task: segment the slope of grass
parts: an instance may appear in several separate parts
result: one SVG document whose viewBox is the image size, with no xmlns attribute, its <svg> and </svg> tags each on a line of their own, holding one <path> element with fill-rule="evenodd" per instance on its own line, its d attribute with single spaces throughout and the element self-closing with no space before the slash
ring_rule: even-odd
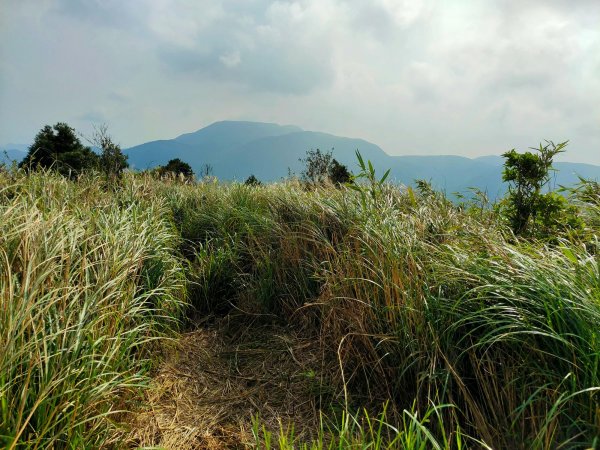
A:
<svg viewBox="0 0 600 450">
<path fill-rule="evenodd" d="M 600 304 L 596 230 L 588 228 L 587 241 L 554 243 L 516 240 L 490 211 L 466 212 L 433 193 L 423 197 L 387 186 L 377 200 L 364 206 L 353 193 L 343 190 L 321 189 L 306 191 L 290 184 L 255 188 L 209 185 L 172 200 L 180 212 L 179 224 L 195 255 L 194 274 L 200 286 L 195 305 L 204 311 L 235 309 L 251 314 L 271 314 L 319 339 L 331 362 L 337 364 L 339 393 L 348 409 L 364 404 L 376 405 L 393 398 L 391 413 L 399 416 L 414 403 L 422 413 L 433 404 L 453 404 L 443 414 L 447 433 L 461 430 L 495 448 L 545 448 L 592 445 L 598 433 L 599 342 Z M 186 202 L 199 202 L 193 207 L 186 207 Z"/>
<path fill-rule="evenodd" d="M 580 236 L 554 236 L 552 243 L 514 238 L 491 209 L 457 207 L 432 191 L 419 193 L 384 184 L 374 196 L 330 187 L 307 188 L 292 182 L 256 187 L 210 183 L 191 185 L 156 181 L 142 176 L 128 176 L 117 190 L 105 192 L 96 178 L 71 183 L 48 174 L 28 176 L 3 172 L 0 192 L 2 341 L 8 343 L 0 349 L 3 440 L 8 447 L 98 447 L 114 440 L 120 416 L 111 413 L 126 408 L 135 386 L 144 385 L 149 361 L 148 345 L 180 317 L 185 289 L 188 324 L 210 315 L 243 317 L 248 328 L 267 323 L 287 328 L 317 343 L 327 381 L 327 402 L 321 402 L 325 424 L 298 437 L 289 422 L 276 429 L 263 429 L 258 418 L 253 426 L 254 446 L 290 448 L 421 448 L 590 448 L 598 445 L 600 370 L 600 263 L 598 255 L 598 192 L 588 188 L 578 205 L 589 227 Z"/>
</svg>

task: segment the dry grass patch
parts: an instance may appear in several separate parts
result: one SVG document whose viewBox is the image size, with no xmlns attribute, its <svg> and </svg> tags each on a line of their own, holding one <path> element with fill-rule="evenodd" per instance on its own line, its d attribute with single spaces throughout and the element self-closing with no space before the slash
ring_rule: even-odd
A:
<svg viewBox="0 0 600 450">
<path fill-rule="evenodd" d="M 317 342 L 301 338 L 289 330 L 275 326 L 240 326 L 234 318 L 221 319 L 212 325 L 185 334 L 177 341 L 163 345 L 164 361 L 155 375 L 139 410 L 131 414 L 128 419 L 131 427 L 127 443 L 132 447 L 156 447 L 169 449 L 246 448 L 254 443 L 251 431 L 251 418 L 258 415 L 267 429 L 276 430 L 293 422 L 297 436 L 309 437 L 319 429 L 319 411 L 321 404 L 331 404 L 332 392 L 322 374 L 327 373 Z"/>
</svg>

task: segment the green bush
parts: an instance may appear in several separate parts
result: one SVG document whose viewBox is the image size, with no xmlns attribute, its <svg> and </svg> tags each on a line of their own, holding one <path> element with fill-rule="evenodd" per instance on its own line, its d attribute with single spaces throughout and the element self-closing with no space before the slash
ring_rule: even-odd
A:
<svg viewBox="0 0 600 450">
<path fill-rule="evenodd" d="M 504 165 L 503 180 L 510 183 L 508 196 L 499 203 L 498 209 L 508 220 L 515 234 L 552 238 L 565 232 L 578 233 L 585 227 L 575 207 L 570 206 L 566 200 L 554 192 L 543 193 L 542 189 L 548 184 L 554 156 L 564 151 L 568 141 L 556 144 L 550 141 L 545 145 L 540 144 L 538 148 L 532 148 L 539 153 L 526 152 L 519 155 L 514 149 L 503 154 L 506 160 Z"/>
</svg>

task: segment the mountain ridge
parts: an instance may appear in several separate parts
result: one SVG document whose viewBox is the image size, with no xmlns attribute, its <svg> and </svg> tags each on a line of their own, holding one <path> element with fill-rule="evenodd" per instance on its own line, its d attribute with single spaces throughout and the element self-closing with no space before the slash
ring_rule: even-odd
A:
<svg viewBox="0 0 600 450">
<path fill-rule="evenodd" d="M 457 192 L 467 193 L 471 187 L 487 192 L 492 200 L 506 193 L 507 186 L 502 180 L 503 157 L 496 155 L 488 155 L 472 158 L 456 155 L 389 155 L 380 147 L 364 139 L 345 137 L 318 131 L 308 131 L 293 125 L 279 125 L 275 123 L 227 120 L 216 122 L 193 132 L 181 134 L 172 139 L 154 140 L 124 149 L 132 169 L 143 170 L 166 164 L 171 159 L 178 158 L 190 164 L 196 173 L 201 173 L 205 165 L 210 165 L 215 176 L 222 180 L 244 181 L 248 176 L 253 175 L 265 182 L 281 180 L 290 173 L 300 174 L 303 169 L 302 159 L 308 150 L 315 149 L 332 152 L 334 157 L 352 171 L 358 171 L 355 152 L 358 148 L 364 158 L 371 161 L 377 172 L 381 173 L 390 168 L 390 181 L 414 186 L 416 180 L 421 179 L 431 182 L 434 187 L 450 194 Z M 600 180 L 600 166 L 582 163 L 557 162 L 553 164 L 557 170 L 551 182 L 552 187 L 575 185 L 579 180 L 578 176 Z M 0 146 L 0 163 L 24 159 L 28 145 L 10 145 Z"/>
<path fill-rule="evenodd" d="M 360 138 L 350 138 L 317 131 L 308 131 L 293 125 L 280 125 L 272 123 L 241 121 L 219 121 L 191 133 L 184 133 L 173 139 L 147 142 L 124 150 L 134 168 L 145 169 L 153 165 L 166 164 L 169 159 L 179 158 L 189 163 L 197 174 L 206 163 L 212 167 L 214 175 L 220 179 L 242 181 L 252 174 L 264 181 L 275 181 L 287 176 L 288 172 L 300 173 L 304 165 L 299 161 L 310 149 L 331 150 L 336 159 L 353 171 L 357 170 L 355 152 L 358 148 L 364 158 L 370 160 L 379 174 L 390 168 L 390 180 L 410 186 L 418 179 L 430 180 L 435 188 L 451 193 L 458 192 L 465 193 L 472 187 L 488 192 L 491 198 L 496 198 L 506 192 L 506 184 L 502 182 L 502 170 L 503 158 L 498 155 L 489 155 L 472 158 L 456 155 L 389 155 L 377 145 Z M 582 163 L 557 162 L 553 165 L 558 169 L 555 184 L 572 185 L 578 181 L 577 175 L 595 179 L 600 179 L 600 166 Z"/>
</svg>

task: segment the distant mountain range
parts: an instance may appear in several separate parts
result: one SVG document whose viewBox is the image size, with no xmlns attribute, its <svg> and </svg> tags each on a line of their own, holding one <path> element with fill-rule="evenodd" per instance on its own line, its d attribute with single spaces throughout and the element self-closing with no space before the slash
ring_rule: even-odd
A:
<svg viewBox="0 0 600 450">
<path fill-rule="evenodd" d="M 434 187 L 448 193 L 465 192 L 472 187 L 487 191 L 491 199 L 505 193 L 506 184 L 502 182 L 502 172 L 503 158 L 499 156 L 486 156 L 472 159 L 464 157 L 447 155 L 427 156 L 390 156 L 376 145 L 364 140 L 335 136 L 330 134 L 303 130 L 295 126 L 284 126 L 268 123 L 229 121 L 221 121 L 191 133 L 184 134 L 174 139 L 154 141 L 126 149 L 130 164 L 137 169 L 144 169 L 166 164 L 170 159 L 177 158 L 189 163 L 197 174 L 204 165 L 209 163 L 218 179 L 243 181 L 252 174 L 262 181 L 274 181 L 286 176 L 289 170 L 299 174 L 304 166 L 298 159 L 305 157 L 308 150 L 317 149 L 324 151 L 333 150 L 333 156 L 351 170 L 357 171 L 355 150 L 359 150 L 365 159 L 369 159 L 380 174 L 391 168 L 390 180 L 412 186 L 417 178 L 431 181 Z M 553 185 L 574 185 L 578 180 L 578 175 L 587 178 L 600 179 L 600 166 L 577 163 L 558 162 L 554 164 L 557 171 L 553 179 Z"/>
<path fill-rule="evenodd" d="M 200 173 L 205 164 L 210 165 L 215 176 L 222 180 L 234 180 L 243 181 L 252 174 L 262 181 L 275 181 L 287 176 L 288 170 L 299 175 L 304 165 L 298 160 L 305 157 L 308 150 L 317 149 L 324 151 L 333 150 L 333 156 L 352 171 L 357 171 L 355 150 L 359 150 L 365 159 L 370 159 L 379 174 L 390 168 L 390 181 L 412 186 L 417 179 L 429 180 L 436 189 L 440 189 L 449 194 L 456 192 L 466 193 L 472 187 L 486 191 L 492 200 L 506 192 L 506 184 L 502 182 L 502 167 L 504 160 L 499 156 L 486 156 L 472 159 L 464 157 L 447 155 L 425 156 L 390 156 L 376 145 L 364 140 L 336 136 L 326 133 L 307 131 L 295 126 L 285 126 L 269 123 L 230 121 L 220 121 L 192 133 L 184 134 L 173 139 L 153 141 L 125 149 L 131 167 L 140 170 L 166 164 L 170 159 L 178 158 L 190 164 L 196 173 Z M 600 166 L 578 163 L 558 162 L 553 165 L 557 170 L 552 181 L 553 187 L 578 183 L 578 176 L 600 180 Z M 4 151 L 8 153 L 8 159 L 21 160 L 26 155 L 27 145 L 8 144 L 0 147 L 0 163 L 7 160 Z"/>
<path fill-rule="evenodd" d="M 21 161 L 26 155 L 28 146 L 20 144 L 7 144 L 0 147 L 0 164 L 5 163 L 9 164 L 13 161 Z"/>
</svg>

